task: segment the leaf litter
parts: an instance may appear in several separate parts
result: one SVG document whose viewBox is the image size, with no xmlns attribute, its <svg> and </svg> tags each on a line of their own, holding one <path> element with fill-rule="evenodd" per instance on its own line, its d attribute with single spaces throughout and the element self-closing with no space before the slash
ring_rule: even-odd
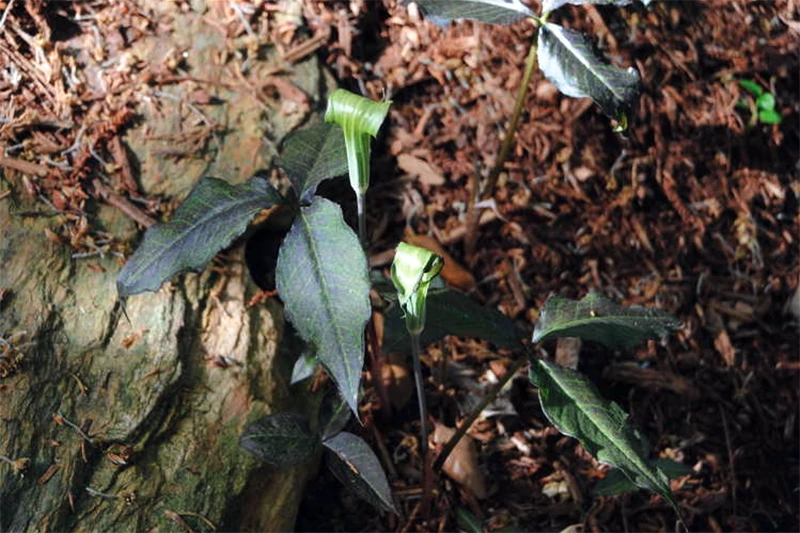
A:
<svg viewBox="0 0 800 533">
<path fill-rule="evenodd" d="M 219 30 L 247 50 L 250 30 L 278 49 L 288 65 L 319 53 L 343 86 L 354 86 L 373 99 L 391 98 L 390 125 L 376 157 L 370 202 L 373 254 L 392 248 L 406 231 L 433 236 L 474 279 L 471 296 L 531 329 L 547 296 L 556 293 L 575 298 L 595 289 L 626 305 L 659 306 L 679 316 L 684 328 L 663 345 L 652 342 L 630 353 L 614 353 L 585 343 L 578 364 L 610 398 L 620 404 L 651 443 L 651 452 L 689 466 L 694 474 L 671 483 L 691 530 L 797 530 L 798 502 L 792 490 L 800 481 L 797 408 L 800 383 L 795 310 L 800 278 L 798 215 L 798 68 L 796 57 L 800 12 L 793 2 L 656 2 L 619 9 L 588 5 L 558 11 L 559 24 L 589 33 L 616 64 L 636 65 L 644 86 L 627 141 L 610 131 L 609 122 L 591 102 L 563 97 L 539 74 L 535 74 L 519 133 L 494 198 L 497 210 L 479 226 L 477 254 L 466 258 L 461 245 L 476 179 L 494 164 L 535 27 L 524 19 L 506 28 L 465 22 L 442 27 L 427 23 L 413 4 L 407 8 L 396 1 L 242 2 L 244 18 L 237 17 L 231 6 Z M 129 237 L 96 226 L 89 208 L 94 201 L 107 203 L 144 228 L 175 209 L 171 199 L 142 190 L 120 133 L 132 123 L 142 83 L 156 88 L 181 81 L 179 51 L 158 63 L 124 55 L 127 44 L 162 30 L 131 2 L 45 3 L 0 1 L 3 22 L 0 50 L 0 168 L 14 195 L 28 198 L 33 213 L 59 216 L 48 235 L 80 257 L 130 254 Z M 642 493 L 621 499 L 584 497 L 609 470 L 549 425 L 532 391 L 513 387 L 511 397 L 517 415 L 478 420 L 471 429 L 489 497 L 479 502 L 446 483 L 428 524 L 413 515 L 418 469 L 405 435 L 415 435 L 413 409 L 399 408 L 393 418 L 374 417 L 375 434 L 397 461 L 396 491 L 402 520 L 370 511 L 345 495 L 341 511 L 312 516 L 304 505 L 297 526 L 302 530 L 421 530 L 456 528 L 455 515 L 466 507 L 487 529 L 560 530 L 580 522 L 585 530 L 671 530 L 669 510 Z M 472 340 L 448 338 L 426 350 L 432 418 L 451 427 L 462 419 L 456 386 L 435 370 L 447 359 L 475 369 L 475 376 L 512 354 Z M 197 87 L 182 118 L 187 123 L 175 158 L 205 148 L 219 125 L 204 122 L 203 106 L 214 103 Z M 738 81 L 746 79 L 770 90 L 784 119 L 780 125 L 752 124 L 747 111 L 736 107 L 746 95 Z M 278 75 L 263 83 L 286 113 L 309 106 L 306 95 Z M 81 43 L 78 56 L 64 53 L 63 31 Z M 330 489 L 323 477 L 311 484 L 312 493 Z M 101 66 L 113 56 L 120 62 L 113 72 Z"/>
</svg>

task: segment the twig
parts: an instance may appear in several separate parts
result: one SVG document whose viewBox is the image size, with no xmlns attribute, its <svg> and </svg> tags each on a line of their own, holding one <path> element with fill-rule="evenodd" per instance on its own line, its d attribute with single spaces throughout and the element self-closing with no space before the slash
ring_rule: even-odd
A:
<svg viewBox="0 0 800 533">
<path fill-rule="evenodd" d="M 147 228 L 157 223 L 154 219 L 142 211 L 132 203 L 123 197 L 114 192 L 96 179 L 92 182 L 96 192 L 104 201 L 117 208 L 136 222 Z"/>
<path fill-rule="evenodd" d="M 0 30 L 3 30 L 2 29 L 5 24 L 7 18 L 13 6 L 15 0 L 9 0 L 9 1 L 5 9 L 1 18 L 0 19 Z"/>
<path fill-rule="evenodd" d="M 92 442 L 91 438 L 78 426 L 74 423 L 67 419 L 59 413 L 54 413 L 53 417 L 56 422 L 60 425 L 64 424 L 75 430 L 83 439 L 91 444 Z"/>
<path fill-rule="evenodd" d="M 420 501 L 415 505 L 404 526 L 400 531 L 400 533 L 407 533 L 412 525 L 414 521 L 419 513 L 422 501 Z"/>
<path fill-rule="evenodd" d="M 45 176 L 49 173 L 49 169 L 43 165 L 19 159 L 2 156 L 0 156 L 0 167 L 5 167 L 14 169 L 24 173 L 36 175 L 41 177 Z"/>
<path fill-rule="evenodd" d="M 217 530 L 217 526 L 209 519 L 203 515 L 199 513 L 188 511 L 182 512 L 176 512 L 176 514 L 181 515 L 193 516 L 198 518 L 211 528 L 212 532 L 213 531 Z"/>
<path fill-rule="evenodd" d="M 231 4 L 236 14 L 243 26 L 245 30 L 249 37 L 255 40 L 257 36 L 250 25 L 245 16 L 242 7 L 236 2 L 232 2 Z"/>
<path fill-rule="evenodd" d="M 24 457 L 13 460 L 5 456 L 0 455 L 0 461 L 5 462 L 11 466 L 15 474 L 22 474 L 28 467 L 30 463 L 30 459 Z"/>
<path fill-rule="evenodd" d="M 528 357 L 519 357 L 502 377 L 494 388 L 486 394 L 482 400 L 473 411 L 471 415 L 458 427 L 453 435 L 445 445 L 434 463 L 433 470 L 440 470 L 447 458 L 464 435 L 486 407 L 493 401 L 494 401 L 504 387 L 528 361 Z"/>
<path fill-rule="evenodd" d="M 328 26 L 325 26 L 322 30 L 318 31 L 315 35 L 308 40 L 292 48 L 282 55 L 282 59 L 287 62 L 292 64 L 297 62 L 309 55 L 313 53 L 318 49 L 323 46 L 330 36 L 330 30 Z"/>
<path fill-rule="evenodd" d="M 118 495 L 114 495 L 101 492 L 90 487 L 86 487 L 85 489 L 87 493 L 93 496 L 111 500 L 119 499 L 121 497 Z"/>
</svg>

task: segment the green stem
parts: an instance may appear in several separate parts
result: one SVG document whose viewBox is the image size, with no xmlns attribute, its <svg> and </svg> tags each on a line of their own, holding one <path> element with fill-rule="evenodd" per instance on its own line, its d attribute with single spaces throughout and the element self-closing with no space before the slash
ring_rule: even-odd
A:
<svg viewBox="0 0 800 533">
<path fill-rule="evenodd" d="M 365 252 L 368 253 L 367 244 L 368 246 L 366 231 L 366 215 L 365 211 L 366 197 L 366 192 L 356 192 L 358 227 L 358 234 L 361 245 Z"/>
<path fill-rule="evenodd" d="M 420 342 L 420 333 L 411 333 L 412 360 L 420 414 L 421 428 L 421 453 L 423 461 L 427 455 L 428 434 L 427 425 L 427 411 L 424 390 L 424 384 L 422 374 L 420 358 L 421 351 Z"/>
<path fill-rule="evenodd" d="M 487 199 L 492 198 L 497 181 L 510 154 L 514 138 L 526 99 L 528 92 L 531 78 L 536 65 L 537 51 L 537 46 L 533 40 L 526 60 L 525 69 L 518 92 L 512 117 L 507 131 L 502 143 L 496 162 L 490 173 L 482 194 L 483 199 Z"/>
<path fill-rule="evenodd" d="M 454 434 L 445 445 L 436 460 L 433 466 L 434 470 L 439 470 L 455 447 L 481 413 L 489 404 L 495 400 L 501 391 L 506 385 L 529 360 L 529 357 L 519 357 L 501 378 L 495 387 L 485 395 L 483 399 L 467 418 L 456 430 Z"/>
</svg>

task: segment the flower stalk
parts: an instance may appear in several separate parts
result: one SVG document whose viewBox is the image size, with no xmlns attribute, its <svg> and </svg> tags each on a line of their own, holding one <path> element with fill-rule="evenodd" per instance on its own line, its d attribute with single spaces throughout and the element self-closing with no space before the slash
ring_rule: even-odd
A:
<svg viewBox="0 0 800 533">
<path fill-rule="evenodd" d="M 406 327 L 411 337 L 412 358 L 421 422 L 421 450 L 423 458 L 427 458 L 427 414 L 420 358 L 421 353 L 420 336 L 425 327 L 427 294 L 431 283 L 441 270 L 444 262 L 441 257 L 425 249 L 403 243 L 399 243 L 391 269 L 392 279 L 398 294 L 399 303 L 405 314 Z"/>
<path fill-rule="evenodd" d="M 362 246 L 366 245 L 365 197 L 369 186 L 371 139 L 376 136 L 391 106 L 391 101 L 376 102 L 343 89 L 337 89 L 328 97 L 328 105 L 325 115 L 325 122 L 334 123 L 341 127 L 344 134 L 350 184 L 356 195 L 357 203 L 359 236 Z"/>
</svg>

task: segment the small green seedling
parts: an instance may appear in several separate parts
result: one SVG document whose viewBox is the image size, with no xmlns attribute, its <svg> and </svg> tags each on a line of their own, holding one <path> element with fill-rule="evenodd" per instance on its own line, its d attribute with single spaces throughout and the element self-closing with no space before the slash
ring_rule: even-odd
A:
<svg viewBox="0 0 800 533">
<path fill-rule="evenodd" d="M 763 88 L 757 83 L 751 80 L 739 80 L 739 85 L 748 92 L 750 97 L 745 99 L 740 99 L 737 103 L 738 108 L 750 110 L 751 114 L 750 123 L 750 127 L 754 126 L 759 122 L 766 124 L 781 124 L 783 116 L 775 108 L 776 104 L 776 100 L 774 95 Z"/>
</svg>

